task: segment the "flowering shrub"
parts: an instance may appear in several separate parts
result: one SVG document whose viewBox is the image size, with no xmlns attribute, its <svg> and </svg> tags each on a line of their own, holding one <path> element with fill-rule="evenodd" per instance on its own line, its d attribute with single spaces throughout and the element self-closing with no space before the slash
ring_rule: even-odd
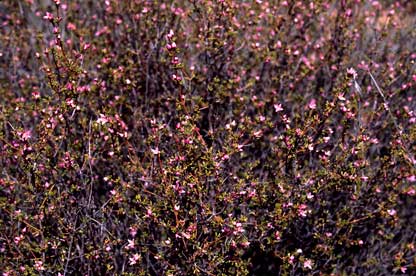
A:
<svg viewBox="0 0 416 276">
<path fill-rule="evenodd" d="M 412 1 L 270 1 L 191 0 L 177 1 L 5 0 L 0 3 L 0 163 L 0 270 L 5 275 L 374 275 L 414 274 L 416 270 L 415 226 L 416 186 L 416 92 L 416 32 L 416 4 Z"/>
</svg>

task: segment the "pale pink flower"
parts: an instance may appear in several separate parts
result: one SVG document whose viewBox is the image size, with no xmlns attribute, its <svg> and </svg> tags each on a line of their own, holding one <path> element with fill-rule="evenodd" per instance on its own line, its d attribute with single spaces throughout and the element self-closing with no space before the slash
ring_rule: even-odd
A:
<svg viewBox="0 0 416 276">
<path fill-rule="evenodd" d="M 32 97 L 35 99 L 39 99 L 40 97 L 40 92 L 38 91 L 33 91 L 32 93 Z"/>
<path fill-rule="evenodd" d="M 135 247 L 135 243 L 134 240 L 132 240 L 128 239 L 128 243 L 126 247 L 128 249 L 133 249 Z"/>
<path fill-rule="evenodd" d="M 169 40 L 173 38 L 174 34 L 174 32 L 171 28 L 169 32 L 167 35 L 167 37 Z"/>
<path fill-rule="evenodd" d="M 246 242 L 242 242 L 241 245 L 245 248 L 247 248 L 250 244 L 250 242 L 248 241 L 244 241 Z"/>
<path fill-rule="evenodd" d="M 305 259 L 304 263 L 303 264 L 304 268 L 312 269 L 312 261 L 308 259 Z"/>
<path fill-rule="evenodd" d="M 347 68 L 347 73 L 353 76 L 354 80 L 357 76 L 357 73 L 355 69 L 353 68 L 349 68 L 348 70 Z"/>
<path fill-rule="evenodd" d="M 133 237 L 135 237 L 137 234 L 137 228 L 133 227 L 130 227 L 129 230 L 130 235 Z"/>
<path fill-rule="evenodd" d="M 103 114 L 100 114 L 100 118 L 98 120 L 97 118 L 97 123 L 101 124 L 102 125 L 103 125 L 109 122 L 109 121 L 108 117 Z"/>
<path fill-rule="evenodd" d="M 76 25 L 70 22 L 66 24 L 68 25 L 67 26 L 68 30 L 74 31 L 75 29 L 76 31 Z"/>
<path fill-rule="evenodd" d="M 277 104 L 272 105 L 274 106 L 275 112 L 279 112 L 283 111 L 282 105 L 279 103 Z"/>
<path fill-rule="evenodd" d="M 43 18 L 43 19 L 52 21 L 54 18 L 53 14 L 52 14 L 48 12 L 46 12 Z"/>
<path fill-rule="evenodd" d="M 35 268 L 36 270 L 41 271 L 45 270 L 44 265 L 43 267 L 43 262 L 39 260 L 37 261 L 35 261 Z"/>
<path fill-rule="evenodd" d="M 397 215 L 395 214 L 397 213 L 396 210 L 392 209 L 388 210 L 387 209 L 387 213 L 391 216 Z"/>
<path fill-rule="evenodd" d="M 410 182 L 416 182 L 416 176 L 414 175 L 410 175 L 412 176 L 407 177 L 407 180 Z"/>
<path fill-rule="evenodd" d="M 416 192 L 414 188 L 410 188 L 407 192 L 408 195 L 412 195 L 411 196 L 416 194 Z"/>
<path fill-rule="evenodd" d="M 302 217 L 306 217 L 307 215 L 307 214 L 311 213 L 311 210 L 308 210 L 307 205 L 303 204 L 302 204 L 298 206 L 298 215 Z"/>
<path fill-rule="evenodd" d="M 131 257 L 129 259 L 129 264 L 131 265 L 135 265 L 140 258 L 140 255 L 136 253 L 137 254 L 135 254 Z"/>
<path fill-rule="evenodd" d="M 264 131 L 260 130 L 253 133 L 253 134 L 256 138 L 260 138 L 263 134 L 263 132 Z"/>
<path fill-rule="evenodd" d="M 155 149 L 152 149 L 151 147 L 151 152 L 155 155 L 161 154 L 160 153 L 160 152 L 157 146 Z"/>
<path fill-rule="evenodd" d="M 281 233 L 278 231 L 276 231 L 274 237 L 275 235 L 275 238 L 276 240 L 280 240 L 281 238 Z"/>
<path fill-rule="evenodd" d="M 24 237 L 22 236 L 24 235 L 22 235 L 14 237 L 14 242 L 17 246 L 21 241 L 21 239 L 22 241 Z"/>
<path fill-rule="evenodd" d="M 341 101 L 345 101 L 346 99 L 343 94 L 339 94 L 341 95 L 338 95 L 338 99 Z"/>
<path fill-rule="evenodd" d="M 316 109 L 317 105 L 316 104 L 316 99 L 311 99 L 308 105 L 309 109 L 313 110 Z"/>
<path fill-rule="evenodd" d="M 22 135 L 21 136 L 21 139 L 24 141 L 26 141 L 30 139 L 32 137 L 31 130 L 27 130 L 18 134 Z"/>
</svg>

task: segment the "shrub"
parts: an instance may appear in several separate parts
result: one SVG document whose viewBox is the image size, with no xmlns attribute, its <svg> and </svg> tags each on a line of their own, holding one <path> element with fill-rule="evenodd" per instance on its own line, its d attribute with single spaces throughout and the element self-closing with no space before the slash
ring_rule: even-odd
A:
<svg viewBox="0 0 416 276">
<path fill-rule="evenodd" d="M 415 182 L 416 116 L 415 112 L 416 6 L 412 1 L 175 1 L 5 0 L 0 3 L 0 99 L 1 103 L 0 176 L 0 270 L 6 275 L 385 275 L 415 273 Z"/>
</svg>

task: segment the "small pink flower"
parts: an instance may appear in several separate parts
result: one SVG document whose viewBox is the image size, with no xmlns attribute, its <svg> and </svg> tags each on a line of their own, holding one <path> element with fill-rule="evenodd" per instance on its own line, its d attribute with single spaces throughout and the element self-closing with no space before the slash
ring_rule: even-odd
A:
<svg viewBox="0 0 416 276">
<path fill-rule="evenodd" d="M 247 248 L 250 244 L 250 242 L 248 241 L 244 241 L 246 242 L 242 242 L 241 245 L 245 248 Z"/>
<path fill-rule="evenodd" d="M 135 237 L 137 233 L 137 228 L 134 227 L 130 227 L 129 230 L 129 232 L 132 237 Z"/>
<path fill-rule="evenodd" d="M 84 51 L 88 50 L 91 46 L 91 44 L 86 43 L 86 45 L 85 43 L 83 47 L 82 47 Z"/>
<path fill-rule="evenodd" d="M 23 238 L 23 235 L 18 236 L 14 237 L 14 242 L 17 246 L 19 244 L 22 239 L 23 241 L 24 236 Z"/>
<path fill-rule="evenodd" d="M 263 132 L 264 131 L 260 130 L 253 133 L 253 134 L 256 138 L 260 138 L 263 134 Z"/>
<path fill-rule="evenodd" d="M 21 133 L 20 132 L 21 138 L 24 142 L 25 141 L 29 140 L 32 136 L 31 131 L 32 130 L 27 130 L 25 131 Z"/>
<path fill-rule="evenodd" d="M 172 44 L 167 44 L 166 47 L 168 50 L 172 50 L 176 48 L 177 47 L 175 42 L 170 43 Z"/>
<path fill-rule="evenodd" d="M 53 14 L 52 14 L 48 12 L 46 12 L 43 18 L 43 19 L 51 21 L 53 21 L 54 17 Z"/>
<path fill-rule="evenodd" d="M 305 259 L 304 263 L 303 264 L 304 268 L 312 269 L 312 261 L 308 259 Z"/>
<path fill-rule="evenodd" d="M 174 34 L 173 30 L 171 28 L 169 32 L 166 36 L 169 40 L 173 38 Z"/>
<path fill-rule="evenodd" d="M 280 103 L 278 104 L 274 104 L 274 106 L 275 112 L 279 112 L 283 111 L 282 105 Z"/>
<path fill-rule="evenodd" d="M 316 104 L 316 99 L 311 99 L 308 105 L 309 109 L 313 110 L 316 109 L 317 105 Z"/>
<path fill-rule="evenodd" d="M 308 213 L 311 213 L 311 211 L 307 209 L 307 205 L 303 204 L 302 204 L 298 206 L 298 215 L 302 217 L 306 217 Z"/>
<path fill-rule="evenodd" d="M 41 271 L 45 270 L 44 265 L 43 267 L 43 262 L 39 260 L 40 261 L 35 261 L 35 269 L 39 271 Z"/>
<path fill-rule="evenodd" d="M 128 249 L 133 249 L 135 247 L 135 243 L 134 240 L 132 240 L 128 239 L 128 243 L 126 247 Z"/>
<path fill-rule="evenodd" d="M 136 253 L 137 254 L 135 254 L 131 257 L 129 259 L 129 264 L 131 265 L 135 265 L 140 258 L 140 255 Z"/>
<path fill-rule="evenodd" d="M 69 30 L 73 31 L 76 30 L 76 25 L 70 22 L 67 24 L 68 31 Z"/>
<path fill-rule="evenodd" d="M 153 215 L 152 211 L 150 208 L 148 210 L 147 208 L 146 215 L 147 216 L 149 217 Z"/>
<path fill-rule="evenodd" d="M 353 68 L 349 68 L 348 70 L 347 68 L 347 73 L 353 76 L 354 80 L 357 76 L 357 73 L 355 69 Z"/>
<path fill-rule="evenodd" d="M 174 74 L 172 76 L 172 80 L 177 81 L 181 81 L 181 77 L 178 76 Z"/>
<path fill-rule="evenodd" d="M 397 213 L 396 210 L 392 209 L 388 210 L 387 209 L 387 213 L 391 216 L 397 215 L 395 214 Z"/>
<path fill-rule="evenodd" d="M 343 94 L 339 94 L 341 95 L 338 95 L 338 99 L 341 101 L 345 101 L 346 99 Z"/>
<path fill-rule="evenodd" d="M 160 152 L 157 146 L 155 149 L 150 148 L 152 149 L 151 150 L 152 154 L 156 155 L 160 154 Z"/>
<path fill-rule="evenodd" d="M 410 188 L 407 192 L 408 195 L 412 195 L 411 196 L 416 194 L 416 192 L 414 188 Z"/>
<path fill-rule="evenodd" d="M 416 182 L 416 176 L 414 175 L 410 175 L 412 176 L 407 177 L 407 180 L 410 182 Z"/>
<path fill-rule="evenodd" d="M 102 125 L 103 125 L 109 122 L 109 121 L 108 117 L 103 114 L 100 114 L 100 118 L 98 120 L 97 118 L 97 123 L 101 124 Z"/>
<path fill-rule="evenodd" d="M 275 238 L 276 240 L 280 240 L 281 238 L 281 233 L 278 231 L 276 231 L 274 237 L 275 235 Z"/>
</svg>

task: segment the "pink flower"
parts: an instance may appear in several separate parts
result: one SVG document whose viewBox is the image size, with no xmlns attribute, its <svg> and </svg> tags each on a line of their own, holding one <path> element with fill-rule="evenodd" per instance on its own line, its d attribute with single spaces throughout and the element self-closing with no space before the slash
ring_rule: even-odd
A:
<svg viewBox="0 0 416 276">
<path fill-rule="evenodd" d="M 407 177 L 407 180 L 410 182 L 416 182 L 416 176 L 414 175 L 410 175 L 412 176 Z"/>
<path fill-rule="evenodd" d="M 130 227 L 129 230 L 130 235 L 134 237 L 135 237 L 137 233 L 137 229 L 134 227 Z"/>
<path fill-rule="evenodd" d="M 387 213 L 391 216 L 393 216 L 397 213 L 396 210 L 392 209 L 388 210 L 387 209 Z"/>
<path fill-rule="evenodd" d="M 172 80 L 177 81 L 181 81 L 181 77 L 178 76 L 174 74 L 172 76 Z"/>
<path fill-rule="evenodd" d="M 53 14 L 52 14 L 48 12 L 46 12 L 44 17 L 43 18 L 43 19 L 51 21 L 53 21 L 54 17 Z"/>
<path fill-rule="evenodd" d="M 129 264 L 132 265 L 136 264 L 137 262 L 140 258 L 139 254 L 135 253 L 137 254 L 135 254 L 131 257 L 129 259 Z"/>
<path fill-rule="evenodd" d="M 357 76 L 357 73 L 355 69 L 353 68 L 349 68 L 348 70 L 347 68 L 347 73 L 353 76 L 354 80 Z"/>
<path fill-rule="evenodd" d="M 103 125 L 109 122 L 109 121 L 108 117 L 103 114 L 100 114 L 100 118 L 98 120 L 97 118 L 97 123 L 101 124 L 102 125 Z"/>
<path fill-rule="evenodd" d="M 160 152 L 158 148 L 157 147 L 154 149 L 151 148 L 151 152 L 155 155 L 161 154 L 160 153 Z"/>
<path fill-rule="evenodd" d="M 27 130 L 18 134 L 22 135 L 21 136 L 21 139 L 24 141 L 26 141 L 30 139 L 32 137 L 31 130 Z"/>
<path fill-rule="evenodd" d="M 176 48 L 177 46 L 175 42 L 170 43 L 172 44 L 167 44 L 166 47 L 168 50 L 171 50 Z"/>
<path fill-rule="evenodd" d="M 67 24 L 68 31 L 69 30 L 73 31 L 76 30 L 76 25 L 70 22 Z"/>
<path fill-rule="evenodd" d="M 282 105 L 280 103 L 278 104 L 274 104 L 274 106 L 275 112 L 279 112 L 283 111 Z"/>
<path fill-rule="evenodd" d="M 280 240 L 281 238 L 281 233 L 278 231 L 276 231 L 275 234 L 275 238 L 276 240 Z"/>
<path fill-rule="evenodd" d="M 35 269 L 39 271 L 41 271 L 45 270 L 44 265 L 43 267 L 43 262 L 39 260 L 40 261 L 35 261 Z"/>
<path fill-rule="evenodd" d="M 171 28 L 169 32 L 166 36 L 170 41 L 173 37 L 174 35 L 174 33 L 172 29 Z"/>
<path fill-rule="evenodd" d="M 134 240 L 130 240 L 129 238 L 128 243 L 129 244 L 125 247 L 128 249 L 133 249 L 135 246 Z"/>
<path fill-rule="evenodd" d="M 304 268 L 312 269 L 312 261 L 308 259 L 305 259 L 304 263 L 303 264 Z"/>
<path fill-rule="evenodd" d="M 302 204 L 298 206 L 298 215 L 302 217 L 306 217 L 308 213 L 311 213 L 311 210 L 308 210 L 307 206 L 308 205 Z"/>
<path fill-rule="evenodd" d="M 242 242 L 241 245 L 245 248 L 247 248 L 250 244 L 250 242 L 248 241 L 244 241 L 246 242 Z"/>
<path fill-rule="evenodd" d="M 311 100 L 308 105 L 309 109 L 313 110 L 316 109 L 317 105 L 316 104 L 316 99 L 311 99 Z"/>
<path fill-rule="evenodd" d="M 23 238 L 23 235 L 18 236 L 14 237 L 14 241 L 17 246 L 19 244 L 22 239 L 23 241 L 24 236 Z"/>
<path fill-rule="evenodd" d="M 412 195 L 411 196 L 416 194 L 416 192 L 414 188 L 410 188 L 407 192 L 408 195 Z"/>
<path fill-rule="evenodd" d="M 33 91 L 32 93 L 32 97 L 35 99 L 39 99 L 40 97 L 40 92 L 38 91 Z"/>
</svg>

